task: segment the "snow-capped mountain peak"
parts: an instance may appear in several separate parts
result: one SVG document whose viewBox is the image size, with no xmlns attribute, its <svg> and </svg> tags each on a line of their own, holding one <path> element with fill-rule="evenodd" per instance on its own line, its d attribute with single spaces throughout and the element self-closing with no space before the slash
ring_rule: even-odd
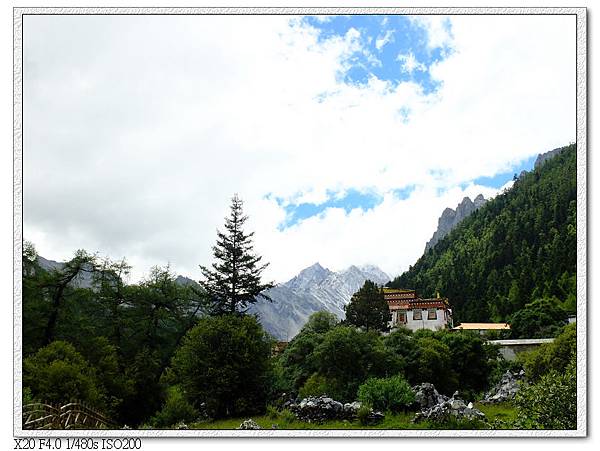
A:
<svg viewBox="0 0 600 451">
<path fill-rule="evenodd" d="M 353 294 L 360 289 L 367 279 L 381 285 L 389 281 L 390 277 L 380 269 L 373 265 L 356 266 L 352 265 L 344 270 L 335 272 L 316 263 L 311 266 L 300 271 L 298 275 L 290 280 L 266 292 L 274 301 L 271 303 L 260 300 L 252 306 L 251 312 L 258 314 L 260 320 L 266 330 L 276 337 L 284 340 L 288 340 L 298 333 L 311 314 L 318 311 L 325 310 L 333 313 L 341 319 L 345 317 L 344 307 L 349 303 Z"/>
</svg>

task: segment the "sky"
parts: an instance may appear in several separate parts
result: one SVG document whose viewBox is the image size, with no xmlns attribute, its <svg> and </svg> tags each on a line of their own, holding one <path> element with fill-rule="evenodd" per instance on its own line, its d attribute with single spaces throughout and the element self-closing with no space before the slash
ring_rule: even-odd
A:
<svg viewBox="0 0 600 451">
<path fill-rule="evenodd" d="M 514 174 L 532 168 L 536 155 L 575 141 L 575 16 L 567 16 L 165 16 L 46 16 L 24 16 L 23 133 L 23 183 L 24 239 L 32 241 L 43 257 L 65 261 L 79 248 L 115 259 L 125 257 L 133 267 L 131 281 L 139 280 L 155 265 L 170 264 L 173 272 L 199 280 L 199 265 L 210 265 L 217 230 L 222 228 L 234 192 L 242 198 L 257 252 L 270 264 L 264 276 L 281 283 L 317 261 L 334 270 L 354 265 L 375 264 L 394 277 L 418 260 L 444 209 L 481 193 L 488 199 L 509 186 Z"/>
</svg>

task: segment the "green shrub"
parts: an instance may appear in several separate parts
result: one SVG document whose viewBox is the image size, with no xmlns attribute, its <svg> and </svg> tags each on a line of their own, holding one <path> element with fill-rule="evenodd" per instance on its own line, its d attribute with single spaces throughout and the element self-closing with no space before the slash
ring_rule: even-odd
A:
<svg viewBox="0 0 600 451">
<path fill-rule="evenodd" d="M 365 403 L 365 404 L 361 405 L 357 412 L 357 418 L 359 423 L 364 426 L 369 424 L 369 415 L 371 414 L 372 408 L 370 405 Z"/>
<path fill-rule="evenodd" d="M 563 372 L 568 365 L 572 357 L 576 352 L 577 339 L 576 334 L 576 324 L 568 324 L 552 343 L 544 344 L 537 349 L 527 353 L 518 354 L 518 360 L 524 367 L 527 379 L 531 381 L 536 381 L 543 375 L 551 371 Z"/>
<path fill-rule="evenodd" d="M 199 413 L 186 399 L 180 386 L 173 386 L 168 389 L 165 403 L 162 409 L 151 419 L 151 423 L 158 428 L 163 428 L 175 425 L 181 422 L 188 423 L 198 419 Z"/>
<path fill-rule="evenodd" d="M 279 413 L 275 407 L 271 405 L 268 405 L 266 409 L 266 414 L 270 419 L 274 420 L 278 418 L 279 417 Z"/>
<path fill-rule="evenodd" d="M 282 424 L 287 425 L 288 425 L 296 421 L 296 417 L 290 410 L 286 409 L 284 409 L 279 413 L 279 417 Z"/>
<path fill-rule="evenodd" d="M 350 402 L 355 400 L 358 387 L 370 377 L 383 377 L 398 373 L 401 367 L 399 359 L 383 346 L 381 338 L 377 332 L 363 332 L 353 327 L 343 326 L 338 326 L 325 334 L 322 341 L 315 349 L 313 353 L 314 363 L 318 373 L 324 376 L 328 382 L 328 395 L 341 402 Z"/>
<path fill-rule="evenodd" d="M 517 408 L 517 423 L 520 428 L 547 429 L 577 429 L 577 392 L 576 359 L 573 353 L 571 361 L 564 372 L 553 371 L 541 377 L 535 384 L 521 387 L 515 398 L 515 404 Z"/>
<path fill-rule="evenodd" d="M 358 388 L 358 398 L 362 403 L 371 405 L 376 410 L 397 412 L 406 410 L 415 400 L 415 396 L 410 386 L 402 376 L 398 375 L 388 378 L 373 378 L 369 379 Z"/>
<path fill-rule="evenodd" d="M 187 399 L 196 407 L 205 402 L 208 415 L 215 418 L 234 416 L 252 415 L 264 412 L 271 378 L 271 341 L 254 316 L 223 315 L 218 317 L 206 317 L 199 320 L 197 325 L 187 334 L 172 360 L 173 377 L 185 391 Z"/>
<path fill-rule="evenodd" d="M 23 385 L 29 387 L 34 398 L 44 402 L 65 404 L 71 401 L 82 401 L 101 411 L 105 411 L 107 406 L 105 401 L 107 396 L 97 378 L 95 370 L 70 343 L 62 341 L 54 341 L 23 361 Z"/>
<path fill-rule="evenodd" d="M 323 395 L 331 395 L 332 388 L 325 377 L 316 373 L 310 377 L 299 391 L 299 398 L 305 398 L 311 396 L 317 397 Z"/>
</svg>

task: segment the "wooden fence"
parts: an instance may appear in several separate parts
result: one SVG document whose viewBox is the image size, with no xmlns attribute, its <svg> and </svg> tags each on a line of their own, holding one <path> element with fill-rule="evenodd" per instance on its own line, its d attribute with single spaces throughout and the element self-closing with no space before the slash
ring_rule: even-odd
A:
<svg viewBox="0 0 600 451">
<path fill-rule="evenodd" d="M 28 404 L 23 406 L 23 429 L 118 429 L 119 427 L 107 417 L 87 406 L 77 402 L 73 402 L 62 406 L 42 403 L 36 403 Z"/>
</svg>

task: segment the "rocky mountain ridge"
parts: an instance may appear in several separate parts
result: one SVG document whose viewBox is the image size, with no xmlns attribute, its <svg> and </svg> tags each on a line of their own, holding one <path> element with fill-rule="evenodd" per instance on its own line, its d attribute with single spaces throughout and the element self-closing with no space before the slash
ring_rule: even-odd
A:
<svg viewBox="0 0 600 451">
<path fill-rule="evenodd" d="M 353 265 L 344 270 L 336 272 L 323 267 L 318 262 L 301 271 L 298 275 L 286 282 L 278 285 L 266 293 L 272 298 L 273 302 L 260 300 L 250 308 L 250 312 L 256 314 L 264 328 L 276 338 L 287 341 L 297 334 L 312 313 L 323 310 L 333 313 L 342 320 L 345 316 L 344 307 L 348 304 L 352 296 L 364 283 L 368 279 L 378 284 L 383 285 L 389 281 L 390 277 L 380 269 L 374 265 L 357 266 Z"/>
<path fill-rule="evenodd" d="M 424 253 L 426 253 L 442 239 L 463 220 L 483 205 L 485 204 L 486 200 L 480 193 L 472 202 L 469 197 L 465 197 L 457 206 L 455 210 L 451 208 L 446 208 L 438 220 L 438 226 L 431 239 L 426 244 Z"/>
</svg>

